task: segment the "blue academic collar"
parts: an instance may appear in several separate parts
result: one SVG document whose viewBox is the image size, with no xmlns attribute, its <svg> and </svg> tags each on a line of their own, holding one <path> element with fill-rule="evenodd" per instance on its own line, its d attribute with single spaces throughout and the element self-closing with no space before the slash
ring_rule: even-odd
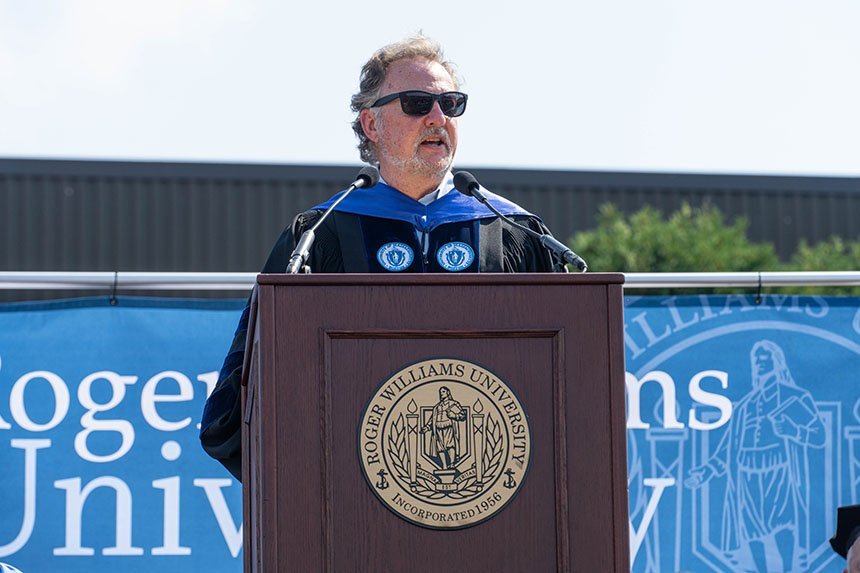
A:
<svg viewBox="0 0 860 573">
<path fill-rule="evenodd" d="M 383 182 L 379 182 L 374 187 L 356 189 L 334 209 L 337 211 L 359 215 L 398 220 L 407 222 L 424 232 L 430 232 L 440 225 L 495 217 L 491 210 L 475 199 L 453 190 L 427 205 L 415 200 Z M 517 215 L 533 215 L 513 202 L 481 188 L 482 192 L 493 206 L 506 216 Z M 316 206 L 314 210 L 324 210 L 331 206 L 345 191 L 341 191 L 326 202 Z"/>
</svg>

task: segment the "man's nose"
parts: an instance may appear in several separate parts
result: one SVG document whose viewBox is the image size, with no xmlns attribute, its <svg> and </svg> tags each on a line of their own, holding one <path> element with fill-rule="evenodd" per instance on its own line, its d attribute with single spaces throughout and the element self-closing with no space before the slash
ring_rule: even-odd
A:
<svg viewBox="0 0 860 573">
<path fill-rule="evenodd" d="M 440 126 L 445 124 L 447 117 L 442 111 L 438 101 L 434 101 L 430 111 L 424 117 L 425 126 L 431 127 Z"/>
</svg>

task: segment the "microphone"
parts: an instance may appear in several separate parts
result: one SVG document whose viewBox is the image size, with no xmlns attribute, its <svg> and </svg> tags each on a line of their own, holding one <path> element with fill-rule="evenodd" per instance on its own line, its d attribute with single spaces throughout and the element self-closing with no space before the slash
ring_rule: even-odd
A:
<svg viewBox="0 0 860 573">
<path fill-rule="evenodd" d="M 291 255 L 286 271 L 289 274 L 296 274 L 303 269 L 309 273 L 306 263 L 312 246 L 315 240 L 315 231 L 326 218 L 335 208 L 342 201 L 355 189 L 360 188 L 373 187 L 379 182 L 380 176 L 379 170 L 374 166 L 365 166 L 358 173 L 356 178 L 347 189 L 322 215 L 312 227 L 303 233 Z"/>
<path fill-rule="evenodd" d="M 379 181 L 380 177 L 380 173 L 377 167 L 369 165 L 362 167 L 350 187 L 355 188 L 363 188 L 375 186 Z M 352 189 L 348 189 L 347 193 L 351 192 Z"/>
<path fill-rule="evenodd" d="M 563 261 L 572 264 L 581 272 L 586 272 L 588 267 L 586 262 L 569 248 L 548 233 L 539 233 L 508 218 L 497 210 L 480 191 L 480 185 L 475 177 L 467 171 L 460 171 L 454 174 L 454 186 L 462 194 L 473 197 L 486 206 L 497 216 L 511 225 L 524 231 L 531 236 L 537 238 L 542 245 Z"/>
</svg>

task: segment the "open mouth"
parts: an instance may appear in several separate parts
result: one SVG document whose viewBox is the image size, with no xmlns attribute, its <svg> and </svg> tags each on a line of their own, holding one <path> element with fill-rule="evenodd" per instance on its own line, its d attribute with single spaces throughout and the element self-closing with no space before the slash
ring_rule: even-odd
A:
<svg viewBox="0 0 860 573">
<path fill-rule="evenodd" d="M 436 137 L 431 137 L 426 139 L 421 142 L 421 146 L 427 147 L 433 149 L 447 149 L 447 145 L 446 141 L 442 138 Z"/>
</svg>

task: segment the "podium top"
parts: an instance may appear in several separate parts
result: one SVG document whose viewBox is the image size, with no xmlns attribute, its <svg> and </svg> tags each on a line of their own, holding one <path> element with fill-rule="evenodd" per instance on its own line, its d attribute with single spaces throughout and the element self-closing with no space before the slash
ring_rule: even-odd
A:
<svg viewBox="0 0 860 573">
<path fill-rule="evenodd" d="M 482 285 L 595 285 L 624 284 L 624 275 L 620 273 L 477 273 L 455 274 L 414 273 L 408 274 L 324 274 L 301 274 L 293 275 L 280 273 L 258 274 L 257 283 L 263 285 L 276 285 L 283 284 L 309 286 L 314 285 Z"/>
</svg>

